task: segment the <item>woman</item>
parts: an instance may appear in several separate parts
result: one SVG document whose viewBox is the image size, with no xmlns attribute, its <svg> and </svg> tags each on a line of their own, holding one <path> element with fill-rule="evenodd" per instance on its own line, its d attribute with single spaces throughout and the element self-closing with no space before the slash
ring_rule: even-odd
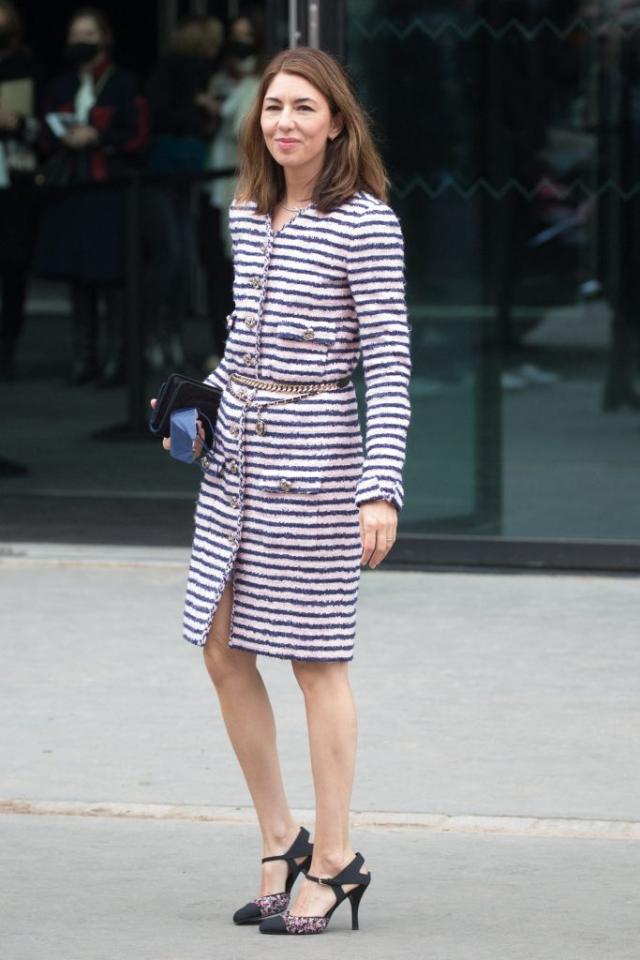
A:
<svg viewBox="0 0 640 960">
<path fill-rule="evenodd" d="M 133 156 L 146 146 L 146 117 L 133 75 L 112 61 L 113 34 L 106 14 L 94 7 L 79 8 L 69 22 L 65 55 L 69 69 L 52 84 L 47 97 L 45 114 L 65 114 L 73 120 L 65 130 L 51 131 L 45 145 L 51 155 L 43 176 L 52 184 L 80 188 L 53 198 L 45 209 L 38 240 L 36 270 L 47 277 L 71 282 L 74 357 L 70 383 L 82 384 L 99 377 L 103 386 L 124 382 L 123 286 L 125 277 L 124 250 L 124 187 L 103 185 L 123 175 L 132 167 Z M 98 298 L 105 297 L 108 351 L 102 365 L 98 353 Z M 102 184 L 98 189 L 87 189 L 88 184 Z"/>
<path fill-rule="evenodd" d="M 203 648 L 205 662 L 219 697 L 225 722 L 255 805 L 263 837 L 263 867 L 260 895 L 235 913 L 236 923 L 259 922 L 263 933 L 315 933 L 324 930 L 334 907 L 349 895 L 356 928 L 358 902 L 370 880 L 369 867 L 350 845 L 348 832 L 357 725 L 347 669 L 354 652 L 356 600 L 361 563 L 377 567 L 393 544 L 403 498 L 402 473 L 409 416 L 410 343 L 404 292 L 403 239 L 398 219 L 385 200 L 387 181 L 361 108 L 339 63 L 321 50 L 303 47 L 277 54 L 268 65 L 242 131 L 240 181 L 229 215 L 234 257 L 234 306 L 224 358 L 206 381 L 224 389 L 211 453 L 196 506 L 194 539 L 184 613 L 184 638 Z M 257 654 L 289 660 L 305 699 L 316 801 L 315 843 L 292 818 L 282 784 L 271 705 L 255 660 Z M 349 378 L 362 351 L 367 389 L 366 458 L 363 453 L 354 387 Z M 294 905 L 288 910 L 291 885 L 300 871 L 309 871 Z"/>
<path fill-rule="evenodd" d="M 36 223 L 36 203 L 33 184 L 36 161 L 34 147 L 38 132 L 38 123 L 34 115 L 38 71 L 28 51 L 22 43 L 22 25 L 16 8 L 10 0 L 0 0 L 0 285 L 2 292 L 0 332 L 0 378 L 13 376 L 15 353 L 23 325 L 28 269 L 31 257 Z"/>
</svg>

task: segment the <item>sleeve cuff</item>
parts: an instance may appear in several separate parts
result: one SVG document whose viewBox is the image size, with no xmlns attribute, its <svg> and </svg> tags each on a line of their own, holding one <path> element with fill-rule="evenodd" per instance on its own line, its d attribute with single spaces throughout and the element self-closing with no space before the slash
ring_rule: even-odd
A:
<svg viewBox="0 0 640 960">
<path fill-rule="evenodd" d="M 402 509 L 404 498 L 403 486 L 401 482 L 387 479 L 382 479 L 374 475 L 370 476 L 362 477 L 357 486 L 355 497 L 355 502 L 358 507 L 365 502 L 376 500 L 386 500 L 392 502 L 398 511 Z"/>
</svg>

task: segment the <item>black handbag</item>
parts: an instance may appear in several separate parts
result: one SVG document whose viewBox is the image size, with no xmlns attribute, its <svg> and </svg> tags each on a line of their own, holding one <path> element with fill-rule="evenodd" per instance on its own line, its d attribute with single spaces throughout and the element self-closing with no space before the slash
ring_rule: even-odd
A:
<svg viewBox="0 0 640 960">
<path fill-rule="evenodd" d="M 151 431 L 164 437 L 170 437 L 171 412 L 181 409 L 197 409 L 204 430 L 207 447 L 211 446 L 213 442 L 215 427 L 220 400 L 222 396 L 222 389 L 174 372 L 161 386 L 157 398 L 157 402 L 149 421 L 149 427 Z"/>
</svg>

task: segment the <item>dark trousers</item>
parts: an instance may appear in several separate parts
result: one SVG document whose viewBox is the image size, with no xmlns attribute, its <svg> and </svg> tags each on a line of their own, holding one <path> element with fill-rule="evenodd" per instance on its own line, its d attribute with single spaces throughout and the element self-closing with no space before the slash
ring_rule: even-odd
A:
<svg viewBox="0 0 640 960">
<path fill-rule="evenodd" d="M 99 352 L 100 328 L 99 303 L 102 296 L 105 305 L 104 344 L 105 348 L 102 363 L 103 368 L 117 367 L 121 371 L 124 366 L 124 291 L 120 285 L 100 285 L 79 281 L 71 284 L 72 318 L 73 362 L 75 372 L 85 371 L 88 376 L 96 374 L 100 365 Z"/>
</svg>

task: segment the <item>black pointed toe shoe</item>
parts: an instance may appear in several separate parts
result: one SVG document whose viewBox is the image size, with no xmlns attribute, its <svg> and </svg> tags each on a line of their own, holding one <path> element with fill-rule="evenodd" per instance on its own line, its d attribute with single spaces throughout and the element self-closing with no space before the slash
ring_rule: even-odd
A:
<svg viewBox="0 0 640 960">
<path fill-rule="evenodd" d="M 358 916 L 359 903 L 370 882 L 371 873 L 364 874 L 359 871 L 365 860 L 358 851 L 353 859 L 342 871 L 332 878 L 319 878 L 306 872 L 306 879 L 331 886 L 336 897 L 336 903 L 322 916 L 294 916 L 286 909 L 278 915 L 265 918 L 260 924 L 259 932 L 269 934 L 311 934 L 320 933 L 325 930 L 334 911 L 346 899 L 350 900 L 353 931 L 359 929 Z M 359 884 L 348 892 L 342 890 L 342 884 Z"/>
<path fill-rule="evenodd" d="M 236 911 L 232 917 L 235 924 L 253 924 L 261 922 L 264 918 L 270 918 L 287 908 L 290 900 L 290 892 L 295 881 L 301 871 L 306 872 L 310 866 L 313 849 L 313 845 L 309 840 L 309 831 L 304 827 L 300 827 L 298 835 L 291 846 L 284 854 L 264 857 L 261 862 L 280 860 L 286 860 L 288 864 L 288 873 L 284 891 L 265 895 L 252 900 Z M 297 863 L 295 858 L 306 857 L 302 863 Z"/>
</svg>

